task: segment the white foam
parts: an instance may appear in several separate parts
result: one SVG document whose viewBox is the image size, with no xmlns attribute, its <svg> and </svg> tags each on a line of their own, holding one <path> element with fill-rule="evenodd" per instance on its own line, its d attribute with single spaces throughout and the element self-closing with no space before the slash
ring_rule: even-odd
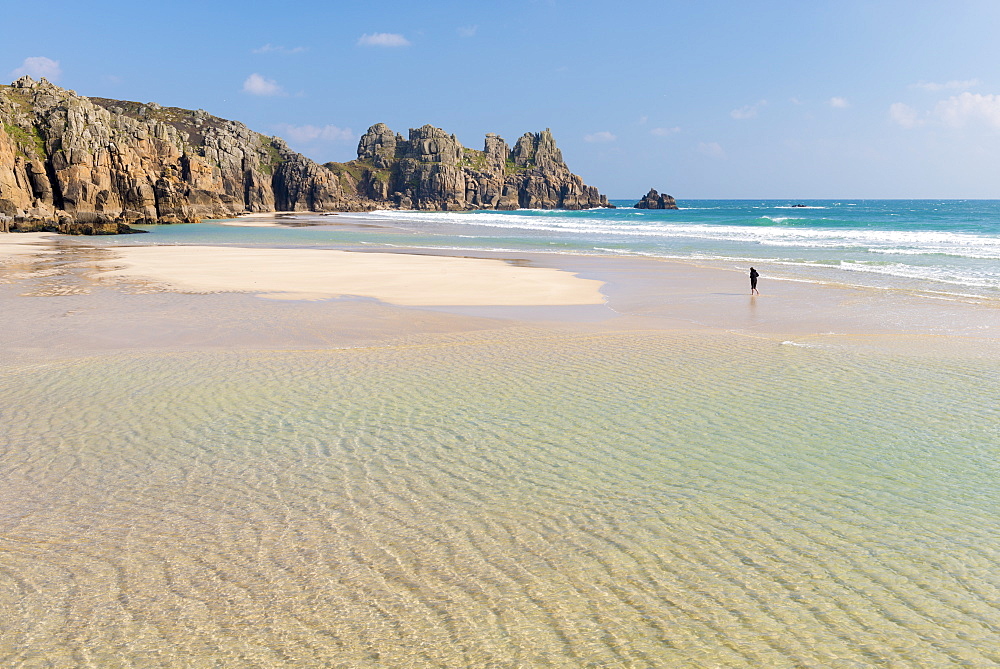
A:
<svg viewBox="0 0 1000 669">
<path fill-rule="evenodd" d="M 1000 238 L 941 230 L 894 230 L 842 227 L 822 227 L 822 220 L 806 225 L 780 225 L 790 217 L 759 216 L 759 220 L 774 221 L 775 225 L 736 225 L 700 223 L 680 216 L 660 217 L 645 211 L 640 218 L 630 213 L 542 211 L 520 212 L 373 212 L 353 216 L 389 221 L 394 220 L 415 231 L 442 232 L 439 226 L 459 229 L 481 228 L 470 234 L 446 233 L 490 245 L 492 236 L 521 237 L 531 248 L 567 242 L 572 248 L 548 251 L 558 253 L 591 253 L 730 262 L 734 263 L 757 262 L 814 270 L 842 271 L 934 282 L 945 285 L 1000 291 L 1000 267 L 987 261 L 1000 259 Z M 886 261 L 864 260 L 878 255 Z M 731 245 L 747 246 L 742 253 Z M 552 241 L 552 234 L 559 235 L 559 241 Z M 495 247 L 507 247 L 502 241 Z"/>
<path fill-rule="evenodd" d="M 810 248 L 849 248 L 874 252 L 878 249 L 910 249 L 918 254 L 923 251 L 975 258 L 1000 258 L 1000 239 L 969 234 L 943 231 L 912 231 L 814 227 L 711 225 L 684 221 L 638 222 L 631 220 L 614 220 L 568 215 L 564 212 L 538 211 L 539 215 L 508 214 L 497 212 L 408 212 L 386 211 L 352 215 L 358 217 L 397 220 L 416 223 L 483 226 L 496 229 L 567 233 L 622 237 L 658 237 L 666 240 L 684 238 L 731 242 L 746 242 L 777 246 L 796 246 Z M 761 216 L 780 224 L 789 218 Z"/>
<path fill-rule="evenodd" d="M 933 266 L 917 266 L 898 263 L 874 263 L 862 261 L 841 262 L 839 268 L 846 271 L 880 274 L 913 279 L 926 280 L 953 285 L 983 288 L 1000 288 L 1000 274 L 994 273 L 985 274 L 971 270 L 964 270 L 960 275 L 952 268 Z"/>
</svg>

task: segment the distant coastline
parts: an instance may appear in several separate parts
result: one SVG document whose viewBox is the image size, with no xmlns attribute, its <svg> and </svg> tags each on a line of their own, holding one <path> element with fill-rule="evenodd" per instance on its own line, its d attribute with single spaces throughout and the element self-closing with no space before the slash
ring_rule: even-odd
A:
<svg viewBox="0 0 1000 669">
<path fill-rule="evenodd" d="M 569 170 L 549 130 L 521 135 L 512 148 L 498 135 L 487 134 L 482 151 L 463 147 L 455 136 L 428 124 L 411 130 L 407 139 L 378 122 L 361 137 L 356 161 L 320 165 L 291 150 L 282 139 L 258 134 L 239 122 L 214 117 L 206 112 L 79 95 L 46 81 L 24 76 L 9 86 L 0 86 L 0 232 L 44 230 L 74 234 L 111 234 L 129 232 L 132 224 L 180 223 L 265 211 L 366 211 L 380 209 L 412 209 L 421 211 L 531 208 L 576 210 L 610 206 L 606 197 Z"/>
</svg>

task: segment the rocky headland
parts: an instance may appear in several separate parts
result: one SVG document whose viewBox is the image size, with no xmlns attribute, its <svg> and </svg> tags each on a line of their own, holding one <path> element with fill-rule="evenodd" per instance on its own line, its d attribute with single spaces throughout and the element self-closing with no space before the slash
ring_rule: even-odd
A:
<svg viewBox="0 0 1000 669">
<path fill-rule="evenodd" d="M 67 233 L 104 234 L 127 232 L 131 223 L 178 223 L 233 216 L 243 212 L 288 211 L 362 211 L 378 209 L 454 210 L 540 208 L 581 209 L 610 206 L 605 196 L 569 170 L 549 130 L 522 135 L 512 148 L 499 136 L 488 134 L 482 151 L 463 147 L 453 135 L 429 125 L 410 130 L 406 139 L 380 123 L 373 126 L 360 139 L 356 161 L 320 165 L 290 149 L 282 139 L 254 132 L 241 123 L 212 116 L 204 111 L 84 96 L 45 81 L 22 77 L 9 86 L 0 86 L 0 231 L 50 230 Z"/>
<path fill-rule="evenodd" d="M 576 210 L 599 207 L 610 207 L 606 197 L 569 170 L 549 130 L 523 134 L 512 149 L 503 139 L 493 133 L 486 135 L 483 151 L 463 147 L 453 135 L 429 125 L 410 130 L 408 140 L 380 123 L 371 127 L 360 140 L 357 159 L 348 163 L 327 163 L 326 167 L 338 174 L 345 188 L 371 203 L 387 203 L 402 209 L 434 210 L 513 209 L 528 208 Z"/>
<path fill-rule="evenodd" d="M 659 194 L 656 189 L 651 188 L 649 192 L 637 203 L 633 207 L 643 209 L 678 209 L 675 199 L 671 196 L 666 194 Z"/>
</svg>

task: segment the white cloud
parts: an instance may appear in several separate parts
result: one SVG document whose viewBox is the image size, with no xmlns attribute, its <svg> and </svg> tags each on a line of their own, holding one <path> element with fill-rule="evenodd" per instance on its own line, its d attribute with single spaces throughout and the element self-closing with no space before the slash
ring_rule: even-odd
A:
<svg viewBox="0 0 1000 669">
<path fill-rule="evenodd" d="M 918 111 L 906 104 L 897 102 L 892 104 L 889 109 L 889 118 L 900 126 L 905 129 L 910 129 L 918 127 L 925 123 L 919 116 Z"/>
<path fill-rule="evenodd" d="M 52 81 L 56 80 L 61 76 L 62 72 L 59 62 L 43 56 L 25 58 L 20 67 L 14 70 L 9 74 L 15 79 L 25 75 L 35 78 L 45 78 Z"/>
<path fill-rule="evenodd" d="M 372 34 L 363 34 L 358 40 L 357 44 L 361 46 L 396 47 L 401 47 L 410 46 L 411 43 L 401 34 L 387 33 L 374 33 Z"/>
<path fill-rule="evenodd" d="M 889 109 L 889 116 L 891 120 L 907 130 L 932 123 L 937 123 L 955 128 L 978 125 L 1000 129 L 1000 95 L 970 93 L 966 91 L 938 102 L 930 112 L 923 113 L 901 102 L 893 103 Z"/>
<path fill-rule="evenodd" d="M 985 95 L 966 92 L 938 102 L 934 110 L 934 116 L 947 125 L 955 127 L 961 127 L 979 121 L 995 127 L 1000 128 L 1000 95 Z"/>
<path fill-rule="evenodd" d="M 643 115 L 639 117 L 638 122 L 641 125 L 645 125 L 648 121 L 648 117 L 647 115 Z"/>
<path fill-rule="evenodd" d="M 279 124 L 274 127 L 284 138 L 293 142 L 302 143 L 314 141 L 354 141 L 356 136 L 351 129 L 338 127 L 333 125 L 318 126 L 308 125 L 297 126 L 288 124 Z"/>
<path fill-rule="evenodd" d="M 766 100 L 761 100 L 753 104 L 745 106 L 731 111 L 730 116 L 735 119 L 742 120 L 753 118 L 757 116 L 760 109 L 768 104 Z"/>
<path fill-rule="evenodd" d="M 595 143 L 611 142 L 617 139 L 617 136 L 607 131 L 600 131 L 595 133 L 589 134 L 584 136 L 584 140 L 588 142 Z"/>
<path fill-rule="evenodd" d="M 846 108 L 850 106 L 848 100 L 842 97 L 831 97 L 827 102 L 831 107 L 838 108 Z"/>
<path fill-rule="evenodd" d="M 463 37 L 474 37 L 478 30 L 479 25 L 472 25 L 468 26 L 462 26 L 457 29 L 458 34 Z"/>
<path fill-rule="evenodd" d="M 948 90 L 965 90 L 977 86 L 981 84 L 980 80 L 976 79 L 971 79 L 967 80 L 954 80 L 943 83 L 925 82 L 921 81 L 910 85 L 911 89 L 923 90 L 929 92 L 938 92 Z"/>
<path fill-rule="evenodd" d="M 281 86 L 275 81 L 264 77 L 256 73 L 252 73 L 244 82 L 243 87 L 243 91 L 254 95 L 263 96 L 277 96 L 285 94 Z"/>
<path fill-rule="evenodd" d="M 653 128 L 650 132 L 653 136 L 664 137 L 674 134 L 679 133 L 682 129 L 678 126 L 668 128 L 660 127 Z"/>
<path fill-rule="evenodd" d="M 289 48 L 282 46 L 268 43 L 256 49 L 253 49 L 252 52 L 257 54 L 272 53 L 278 53 L 289 54 L 300 53 L 306 50 L 305 47 L 300 46 Z"/>
<path fill-rule="evenodd" d="M 699 144 L 698 149 L 699 152 L 710 157 L 717 158 L 725 157 L 725 152 L 719 143 L 715 142 L 703 143 L 705 142 Z"/>
</svg>

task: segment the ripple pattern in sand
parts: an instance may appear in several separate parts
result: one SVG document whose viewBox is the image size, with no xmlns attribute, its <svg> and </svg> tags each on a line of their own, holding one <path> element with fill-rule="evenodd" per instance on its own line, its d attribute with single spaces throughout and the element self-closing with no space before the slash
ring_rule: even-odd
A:
<svg viewBox="0 0 1000 669">
<path fill-rule="evenodd" d="M 641 333 L 565 336 L 511 331 L 447 337 L 407 346 L 316 352 L 143 355 L 5 369 L 0 415 L 0 666 L 689 667 L 984 667 L 1000 665 L 1000 376 L 994 363 L 889 356 L 791 347 L 727 337 Z"/>
</svg>

